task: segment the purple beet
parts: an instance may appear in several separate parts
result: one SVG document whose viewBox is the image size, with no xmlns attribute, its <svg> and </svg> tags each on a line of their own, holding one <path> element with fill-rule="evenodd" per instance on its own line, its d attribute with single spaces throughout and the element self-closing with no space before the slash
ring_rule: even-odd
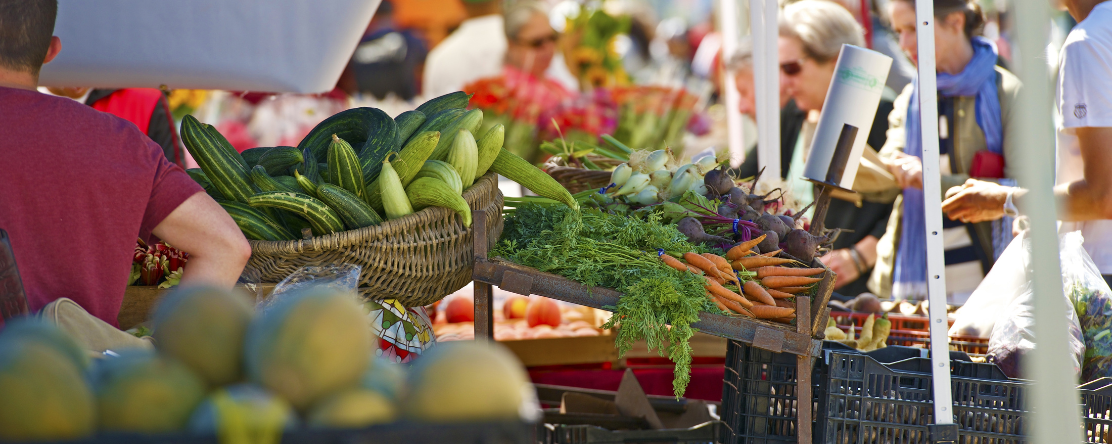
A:
<svg viewBox="0 0 1112 444">
<path fill-rule="evenodd" d="M 733 219 L 737 218 L 740 207 L 739 207 L 728 202 L 725 202 L 718 206 L 717 211 L 720 216 L 729 218 Z"/>
<path fill-rule="evenodd" d="M 770 231 L 775 232 L 778 236 L 782 238 L 787 235 L 791 228 L 787 225 L 777 216 L 766 213 L 754 221 L 763 231 Z"/>
<path fill-rule="evenodd" d="M 758 244 L 757 248 L 764 252 L 770 252 L 779 249 L 780 237 L 776 232 L 772 231 L 764 231 L 763 233 L 766 237 L 762 242 Z"/>
<path fill-rule="evenodd" d="M 798 219 L 802 217 L 810 207 L 814 205 L 814 202 L 813 202 L 797 212 L 792 216 L 782 215 L 778 216 L 784 223 L 789 229 L 795 229 Z"/>
<path fill-rule="evenodd" d="M 688 216 L 677 221 L 677 229 L 687 237 L 690 242 L 695 243 L 708 243 L 714 245 L 727 244 L 731 244 L 732 242 L 724 238 L 717 236 L 707 234 L 704 229 L 702 224 L 698 219 Z"/>
<path fill-rule="evenodd" d="M 709 171 L 704 177 L 704 185 L 715 195 L 724 195 L 730 192 L 736 185 L 725 169 L 720 168 Z"/>
<path fill-rule="evenodd" d="M 838 233 L 835 231 L 823 236 L 815 236 L 804 230 L 800 229 L 794 229 L 790 231 L 785 239 L 785 252 L 790 255 L 803 261 L 809 264 L 816 254 L 820 246 L 831 241 L 833 233 Z"/>
</svg>

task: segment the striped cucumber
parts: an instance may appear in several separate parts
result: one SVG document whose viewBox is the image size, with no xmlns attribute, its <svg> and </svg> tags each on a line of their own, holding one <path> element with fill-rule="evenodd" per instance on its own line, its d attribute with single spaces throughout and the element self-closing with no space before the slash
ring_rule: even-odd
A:
<svg viewBox="0 0 1112 444">
<path fill-rule="evenodd" d="M 345 189 L 354 194 L 365 201 L 367 197 L 365 184 L 358 157 L 350 145 L 346 141 L 333 134 L 333 141 L 328 150 L 327 157 L 328 167 L 327 182 Z"/>
<path fill-rule="evenodd" d="M 358 155 L 364 183 L 370 183 L 377 177 L 381 168 L 381 162 L 391 152 L 396 150 L 397 128 L 396 122 L 385 113 L 380 110 L 374 109 L 376 116 L 375 124 L 369 131 L 366 142 L 361 149 L 356 151 Z"/>
<path fill-rule="evenodd" d="M 295 170 L 294 177 L 298 184 L 305 192 L 307 194 L 313 197 L 319 198 L 318 193 L 318 187 L 316 183 L 307 176 L 302 175 Z"/>
<path fill-rule="evenodd" d="M 400 148 L 405 146 L 407 140 L 416 133 L 417 129 L 425 122 L 426 118 L 425 114 L 420 111 L 413 110 L 404 112 L 399 115 L 394 119 L 397 126 L 397 130 L 395 144 L 395 148 Z"/>
<path fill-rule="evenodd" d="M 261 211 L 248 205 L 236 202 L 220 202 L 221 207 L 225 209 L 244 233 L 249 239 L 275 241 L 296 239 L 294 235 L 281 224 Z"/>
<path fill-rule="evenodd" d="M 257 165 L 263 166 L 269 174 L 273 176 L 285 174 L 289 167 L 302 163 L 303 159 L 302 152 L 296 148 L 292 147 L 274 147 L 270 149 L 259 158 Z"/>
<path fill-rule="evenodd" d="M 462 182 L 462 188 L 465 190 L 473 184 L 478 162 L 478 150 L 476 141 L 471 132 L 466 129 L 460 129 L 446 157 L 446 161 L 453 166 L 460 175 Z"/>
<path fill-rule="evenodd" d="M 272 179 L 282 185 L 286 188 L 295 192 L 304 193 L 306 192 L 300 185 L 294 177 L 282 175 L 283 176 L 272 176 Z"/>
<path fill-rule="evenodd" d="M 475 109 L 466 112 L 450 125 L 446 128 L 440 131 L 442 135 L 441 139 L 429 159 L 440 160 L 446 159 L 454 141 L 461 129 L 466 129 L 473 135 L 481 127 L 483 119 L 483 114 L 481 110 Z"/>
<path fill-rule="evenodd" d="M 486 174 L 492 164 L 497 157 L 504 143 L 505 133 L 505 127 L 501 124 L 497 124 L 489 129 L 477 142 L 478 152 L 478 162 L 475 176 L 475 180 L 477 180 Z"/>
<path fill-rule="evenodd" d="M 456 194 L 462 194 L 463 189 L 462 180 L 455 168 L 446 162 L 435 160 L 430 160 L 425 162 L 421 169 L 415 177 L 416 178 L 430 177 L 438 179 L 448 184 Z"/>
<path fill-rule="evenodd" d="M 369 141 L 386 138 L 388 132 L 391 148 L 396 131 L 396 123 L 384 112 L 374 108 L 361 107 L 342 111 L 326 119 L 313 128 L 298 145 L 297 149 L 308 150 L 311 155 L 305 155 L 305 159 L 313 158 L 318 162 L 325 162 L 333 133 L 352 145 L 356 152 L 360 154 L 365 152 Z"/>
<path fill-rule="evenodd" d="M 338 214 L 326 204 L 315 198 L 301 193 L 277 192 L 262 192 L 250 197 L 248 203 L 254 207 L 268 207 L 288 211 L 304 218 L 311 224 L 314 234 L 318 236 L 343 231 L 344 225 Z"/>
<path fill-rule="evenodd" d="M 439 140 L 440 134 L 436 132 L 426 132 L 415 136 L 401 151 L 394 160 L 392 164 L 404 188 L 411 182 L 422 167 Z M 380 184 L 378 179 L 368 185 L 367 190 L 368 194 L 366 202 L 377 211 L 383 211 Z"/>
<path fill-rule="evenodd" d="M 318 187 L 318 195 L 320 200 L 330 206 L 340 217 L 348 229 L 356 229 L 381 224 L 383 220 L 380 215 L 368 205 L 349 191 L 331 184 L 323 184 Z"/>
<path fill-rule="evenodd" d="M 186 147 L 204 172 L 216 190 L 228 199 L 247 204 L 247 200 L 255 191 L 249 182 L 248 173 L 242 157 L 229 146 L 223 138 L 214 136 L 215 130 L 209 131 L 206 126 L 190 115 L 186 115 L 183 119 L 181 127 L 181 136 Z"/>
<path fill-rule="evenodd" d="M 319 165 L 315 159 L 311 158 L 308 149 L 302 151 L 304 160 L 297 170 L 314 182 L 319 182 L 323 176 L 321 174 Z"/>
<path fill-rule="evenodd" d="M 418 106 L 416 110 L 421 112 L 429 116 L 448 109 L 462 109 L 467 107 L 471 95 L 465 93 L 461 91 L 456 91 L 429 100 Z"/>
<path fill-rule="evenodd" d="M 288 187 L 272 178 L 267 172 L 265 168 L 261 165 L 256 165 L 251 171 L 249 176 L 253 183 L 259 190 L 264 192 L 271 191 L 297 192 L 297 189 Z"/>
<path fill-rule="evenodd" d="M 405 190 L 407 196 L 413 208 L 419 210 L 429 206 L 437 206 L 447 208 L 457 212 L 462 217 L 465 227 L 470 227 L 472 223 L 471 209 L 465 199 L 457 193 L 446 183 L 440 180 L 429 177 L 415 179 Z"/>
<path fill-rule="evenodd" d="M 539 195 L 565 204 L 572 209 L 579 210 L 579 205 L 567 189 L 549 175 L 534 166 L 527 161 L 503 148 L 491 166 L 491 170 L 517 183 Z"/>
<path fill-rule="evenodd" d="M 204 128 L 208 135 L 218 143 L 232 160 L 242 166 L 245 170 L 250 169 L 241 155 L 213 125 L 209 125 L 205 124 Z"/>
<path fill-rule="evenodd" d="M 191 169 L 186 169 L 186 173 L 196 182 L 204 188 L 207 189 L 212 187 L 212 183 L 202 169 L 198 168 L 189 168 Z"/>
<path fill-rule="evenodd" d="M 448 109 L 433 115 L 428 115 L 425 121 L 410 138 L 425 132 L 440 132 L 442 135 L 446 129 L 461 116 L 467 111 L 460 109 Z"/>
<path fill-rule="evenodd" d="M 268 151 L 274 147 L 257 147 L 255 148 L 250 148 L 241 152 L 241 156 L 244 160 L 248 168 L 250 168 L 258 164 L 259 159 Z"/>
</svg>

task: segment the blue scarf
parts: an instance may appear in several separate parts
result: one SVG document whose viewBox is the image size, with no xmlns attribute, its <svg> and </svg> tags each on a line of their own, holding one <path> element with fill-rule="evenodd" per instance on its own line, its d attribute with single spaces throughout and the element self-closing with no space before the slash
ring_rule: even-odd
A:
<svg viewBox="0 0 1112 444">
<path fill-rule="evenodd" d="M 943 73 L 937 73 L 937 90 L 942 97 L 975 96 L 976 121 L 984 133 L 988 150 L 1001 155 L 1003 138 L 1000 103 L 997 90 L 995 66 L 998 54 L 995 44 L 978 36 L 972 40 L 974 56 L 961 73 L 954 75 Z M 903 196 L 902 232 L 895 265 L 893 293 L 897 298 L 919 299 L 926 297 L 926 235 L 924 211 L 924 194 L 922 189 L 904 188 Z M 915 79 L 905 124 L 906 132 L 905 154 L 922 158 L 922 131 L 920 119 L 919 94 L 918 83 Z"/>
</svg>

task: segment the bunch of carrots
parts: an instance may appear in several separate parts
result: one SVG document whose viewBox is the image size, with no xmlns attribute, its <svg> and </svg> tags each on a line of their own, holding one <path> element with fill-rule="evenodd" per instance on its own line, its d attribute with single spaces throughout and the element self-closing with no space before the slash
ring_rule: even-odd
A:
<svg viewBox="0 0 1112 444">
<path fill-rule="evenodd" d="M 664 251 L 659 251 L 659 256 L 664 263 L 677 270 L 703 275 L 706 279 L 705 286 L 708 298 L 724 311 L 758 319 L 766 319 L 789 324 L 796 317 L 794 299 L 795 295 L 809 290 L 811 285 L 820 281 L 824 268 L 799 268 L 786 266 L 794 264 L 802 265 L 793 260 L 775 257 L 779 250 L 763 254 L 754 254 L 751 249 L 765 239 L 764 235 L 731 248 L 724 257 L 715 254 L 687 252 L 682 254 L 683 262 Z M 750 278 L 743 281 L 740 276 Z M 737 288 L 736 292 L 729 287 Z"/>
</svg>

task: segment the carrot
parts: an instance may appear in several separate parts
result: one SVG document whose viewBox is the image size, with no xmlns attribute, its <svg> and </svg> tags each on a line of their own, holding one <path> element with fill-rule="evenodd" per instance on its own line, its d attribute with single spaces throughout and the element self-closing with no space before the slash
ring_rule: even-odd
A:
<svg viewBox="0 0 1112 444">
<path fill-rule="evenodd" d="M 812 276 L 823 273 L 825 270 L 822 268 L 794 268 L 774 266 L 765 266 L 757 269 L 756 279 L 762 279 L 771 276 Z"/>
<path fill-rule="evenodd" d="M 719 276 L 706 276 L 707 278 L 716 282 L 720 285 L 725 285 L 726 283 L 725 279 L 724 279 Z"/>
<path fill-rule="evenodd" d="M 797 316 L 793 313 L 791 316 L 771 319 L 772 321 L 781 323 L 786 324 L 791 324 L 791 323 L 796 317 Z"/>
<path fill-rule="evenodd" d="M 783 318 L 795 314 L 794 308 L 787 308 L 774 306 L 756 305 L 754 307 L 750 307 L 750 311 L 759 319 L 768 319 Z"/>
<path fill-rule="evenodd" d="M 745 283 L 743 288 L 745 295 L 766 305 L 776 305 L 775 301 L 760 284 L 759 284 L 754 281 L 749 281 Z"/>
<path fill-rule="evenodd" d="M 768 257 L 774 257 L 778 254 L 784 250 L 780 249 L 777 249 L 777 250 L 770 252 L 761 254 L 761 256 Z"/>
<path fill-rule="evenodd" d="M 812 284 L 821 280 L 820 278 L 796 276 L 770 276 L 761 279 L 761 283 L 765 286 L 771 288 L 775 288 L 795 286 L 802 286 Z"/>
<path fill-rule="evenodd" d="M 706 272 L 708 276 L 716 276 L 725 279 L 722 275 L 722 273 L 712 261 L 694 252 L 684 253 L 684 259 L 691 265 Z"/>
<path fill-rule="evenodd" d="M 729 262 L 724 258 L 720 256 L 709 253 L 703 253 L 702 256 L 711 261 L 715 265 L 717 269 L 723 273 L 728 274 L 732 274 L 733 272 L 732 268 Z"/>
<path fill-rule="evenodd" d="M 718 298 L 719 302 L 726 307 L 731 311 L 737 313 L 750 317 L 755 317 L 752 312 L 748 310 L 736 302 L 726 299 L 722 298 Z"/>
<path fill-rule="evenodd" d="M 712 302 L 716 304 L 716 305 L 720 310 L 728 312 L 729 311 L 727 307 L 718 299 L 708 292 L 706 295 Z"/>
<path fill-rule="evenodd" d="M 684 265 L 686 268 L 686 270 L 692 273 L 699 275 L 703 275 L 704 273 L 703 271 L 692 266 L 685 264 Z"/>
<path fill-rule="evenodd" d="M 667 265 L 679 271 L 689 271 L 689 267 L 685 264 L 677 259 L 665 253 L 661 252 L 659 255 L 660 259 Z"/>
<path fill-rule="evenodd" d="M 775 306 L 787 308 L 795 308 L 795 304 L 784 299 L 775 299 Z"/>
<path fill-rule="evenodd" d="M 732 261 L 738 259 L 747 255 L 751 249 L 759 244 L 765 239 L 765 235 L 763 233 L 761 236 L 739 244 L 731 248 L 726 254 L 726 258 Z"/>
<path fill-rule="evenodd" d="M 706 282 L 705 288 L 716 296 L 741 304 L 744 308 L 749 308 L 753 306 L 753 303 L 741 296 L 727 289 L 720 284 L 708 278 Z"/>
<path fill-rule="evenodd" d="M 791 298 L 795 296 L 794 294 L 784 292 L 780 290 L 774 289 L 765 289 L 773 298 L 778 299 L 784 299 Z"/>
<path fill-rule="evenodd" d="M 796 286 L 791 287 L 784 287 L 774 288 L 780 292 L 789 294 L 793 295 L 810 291 L 810 287 Z M 768 290 L 773 290 L 772 288 Z"/>
<path fill-rule="evenodd" d="M 791 259 L 767 257 L 761 256 L 754 256 L 739 259 L 731 263 L 731 264 L 734 269 L 754 269 L 767 266 L 775 266 L 787 264 L 793 262 Z"/>
</svg>

